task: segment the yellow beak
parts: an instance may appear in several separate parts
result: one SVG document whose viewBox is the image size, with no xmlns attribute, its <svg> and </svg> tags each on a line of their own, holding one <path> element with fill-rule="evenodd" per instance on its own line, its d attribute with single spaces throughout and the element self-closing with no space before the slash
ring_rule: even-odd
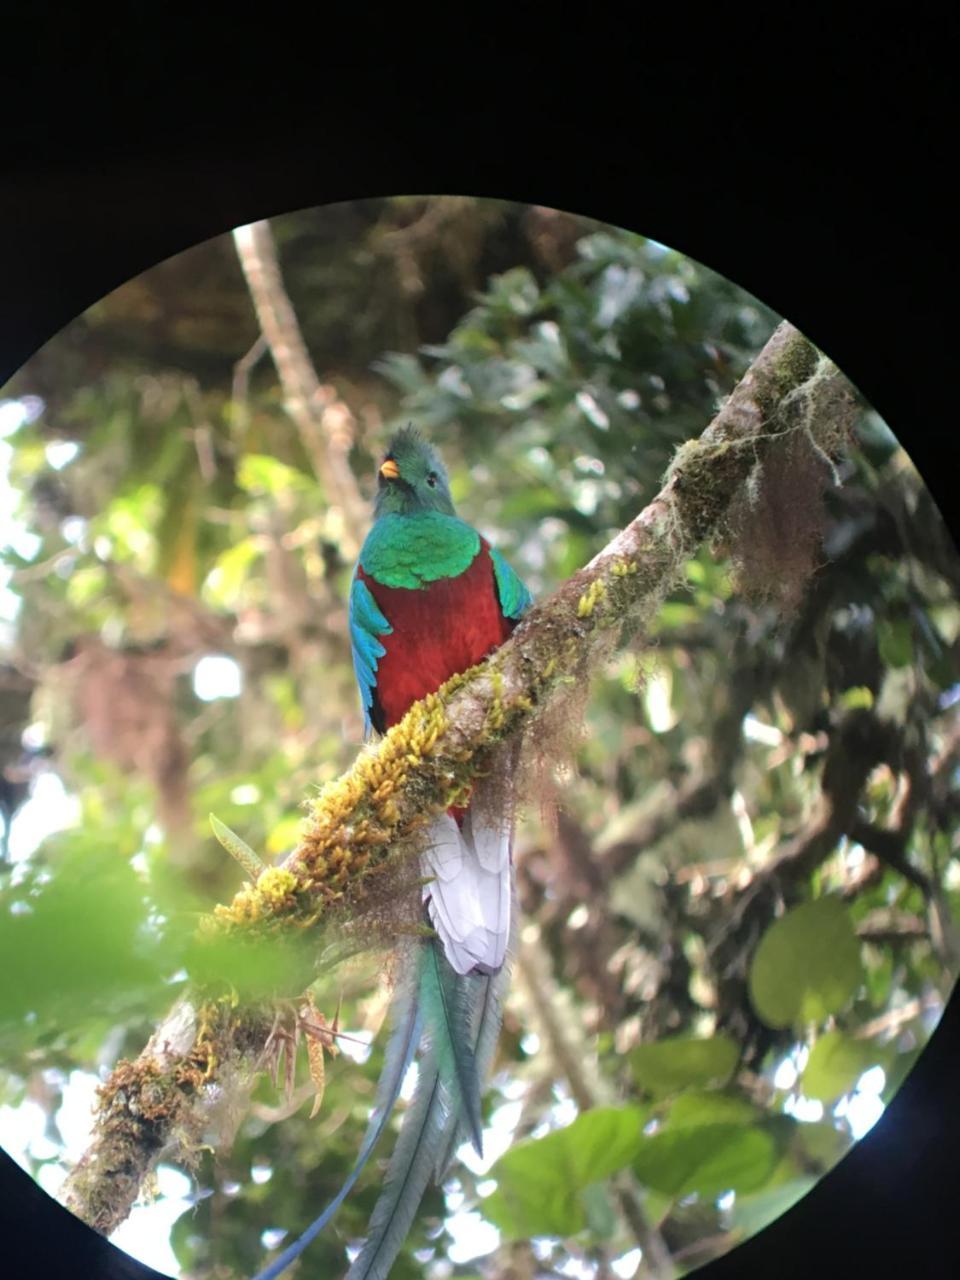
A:
<svg viewBox="0 0 960 1280">
<path fill-rule="evenodd" d="M 391 480 L 398 479 L 400 474 L 399 467 L 393 459 L 389 458 L 383 462 L 380 468 L 380 475 L 386 479 Z"/>
</svg>

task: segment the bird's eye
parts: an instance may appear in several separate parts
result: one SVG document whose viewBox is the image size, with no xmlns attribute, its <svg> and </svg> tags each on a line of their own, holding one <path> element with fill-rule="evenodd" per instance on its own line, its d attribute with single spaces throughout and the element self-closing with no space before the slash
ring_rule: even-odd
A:
<svg viewBox="0 0 960 1280">
<path fill-rule="evenodd" d="M 430 472 L 426 478 L 426 482 L 431 488 L 435 488 L 438 482 L 438 475 L 434 472 Z"/>
</svg>

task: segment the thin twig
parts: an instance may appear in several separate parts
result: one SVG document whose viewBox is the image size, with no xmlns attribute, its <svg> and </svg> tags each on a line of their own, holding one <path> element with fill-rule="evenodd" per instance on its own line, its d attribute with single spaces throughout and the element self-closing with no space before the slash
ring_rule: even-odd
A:
<svg viewBox="0 0 960 1280">
<path fill-rule="evenodd" d="M 268 344 L 262 332 L 247 352 L 234 366 L 231 400 L 237 425 L 244 428 L 247 424 L 249 419 L 249 382 L 253 369 L 268 349 Z"/>
<path fill-rule="evenodd" d="M 889 1032 L 896 1031 L 906 1024 L 921 1016 L 926 1010 L 942 1008 L 942 1002 L 938 995 L 930 995 L 914 998 L 898 1008 L 892 1009 L 863 1024 L 853 1032 L 854 1038 L 867 1039 Z"/>
</svg>

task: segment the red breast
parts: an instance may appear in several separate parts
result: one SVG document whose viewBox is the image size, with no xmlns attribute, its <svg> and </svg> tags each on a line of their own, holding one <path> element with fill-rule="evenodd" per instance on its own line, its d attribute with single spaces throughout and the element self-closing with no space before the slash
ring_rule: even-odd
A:
<svg viewBox="0 0 960 1280">
<path fill-rule="evenodd" d="M 392 633 L 379 637 L 387 652 L 378 659 L 376 697 L 383 710 L 387 729 L 399 721 L 414 702 L 439 688 L 448 678 L 478 663 L 509 636 L 513 626 L 503 617 L 498 598 L 493 565 L 487 542 L 481 538 L 481 549 L 467 570 L 455 578 L 442 579 L 415 589 L 385 586 L 358 570 L 393 629 Z"/>
</svg>

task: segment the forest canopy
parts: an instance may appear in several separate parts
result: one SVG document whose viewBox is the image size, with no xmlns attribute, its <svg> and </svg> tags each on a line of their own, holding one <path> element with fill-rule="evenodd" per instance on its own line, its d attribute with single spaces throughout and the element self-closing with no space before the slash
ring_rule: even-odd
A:
<svg viewBox="0 0 960 1280">
<path fill-rule="evenodd" d="M 94 1085 L 137 1057 L 192 975 L 197 920 L 236 895 L 244 875 L 210 830 L 211 813 L 267 861 L 297 845 L 307 803 L 356 761 L 364 736 L 347 635 L 347 594 L 381 455 L 393 429 L 413 421 L 443 453 L 459 512 L 509 558 L 537 600 L 546 600 L 636 518 L 732 394 L 775 330 L 779 319 L 732 283 L 647 238 L 553 210 L 457 196 L 355 202 L 304 211 L 209 241 L 150 270 L 90 308 L 23 367 L 0 397 L 0 959 L 24 979 L 0 988 L 0 1142 L 55 1196 L 89 1141 Z M 485 1112 L 485 1158 L 463 1153 L 445 1185 L 430 1192 L 392 1275 L 403 1278 L 682 1275 L 756 1232 L 802 1196 L 882 1112 L 934 1029 L 960 966 L 957 804 L 960 559 L 925 485 L 885 422 L 857 395 L 846 441 L 828 450 L 799 430 L 755 465 L 717 530 L 690 555 L 651 617 L 635 621 L 522 747 L 524 785 L 515 853 L 523 925 Z M 198 1280 L 250 1276 L 305 1227 L 343 1182 L 361 1144 L 380 1066 L 390 939 L 379 930 L 357 954 L 319 971 L 310 998 L 345 1031 L 313 1118 L 317 1064 L 291 1052 L 233 1092 L 215 1130 L 161 1152 L 155 1185 L 114 1238 L 159 1268 Z M 383 1172 L 375 1160 L 296 1274 L 336 1277 L 365 1229 Z"/>
</svg>

